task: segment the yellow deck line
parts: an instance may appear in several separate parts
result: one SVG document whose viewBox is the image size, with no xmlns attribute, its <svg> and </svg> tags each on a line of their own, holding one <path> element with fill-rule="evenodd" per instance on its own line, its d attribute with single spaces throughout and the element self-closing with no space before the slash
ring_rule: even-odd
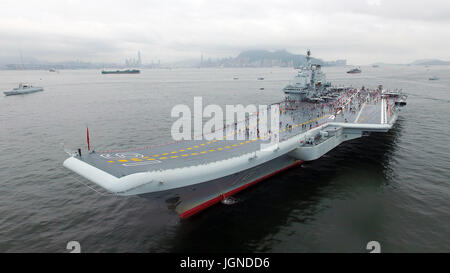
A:
<svg viewBox="0 0 450 273">
<path fill-rule="evenodd" d="M 259 137 L 256 139 L 250 140 L 236 144 L 230 145 L 209 150 L 210 152 L 221 151 L 226 149 L 230 149 L 232 147 L 237 147 L 244 144 L 254 142 L 258 140 L 262 140 L 263 138 Z M 179 152 L 185 152 L 185 150 L 191 150 L 195 148 L 200 148 L 200 146 L 204 146 L 213 143 L 217 143 L 217 139 L 204 143 L 176 151 L 172 151 L 171 154 L 175 154 Z M 162 153 L 163 157 L 158 154 L 152 155 L 152 159 L 145 155 L 143 158 L 149 160 L 155 160 L 156 157 L 162 160 L 169 158 L 165 157 L 170 153 Z M 306 122 L 298 124 L 292 127 L 297 127 L 301 125 L 305 125 L 310 123 L 330 116 L 331 115 L 325 115 L 318 118 L 312 119 Z M 205 154 L 209 152 L 207 151 L 202 151 L 198 153 L 190 153 L 194 156 L 199 154 Z M 137 158 L 129 159 L 136 162 L 144 160 Z M 117 160 L 117 162 L 129 162 L 129 160 Z M 237 134 L 237 130 L 228 135 Z M 280 132 L 287 131 L 287 128 L 280 130 Z M 187 154 L 183 154 L 182 157 L 186 157 L 190 155 Z M 172 156 L 170 158 L 177 158 L 180 156 Z M 110 160 L 109 163 L 115 163 L 115 161 Z M 359 123 L 360 122 L 364 119 L 360 119 Z M 264 139 L 269 137 L 267 135 Z M 224 141 L 225 139 L 227 137 L 224 137 Z"/>
</svg>

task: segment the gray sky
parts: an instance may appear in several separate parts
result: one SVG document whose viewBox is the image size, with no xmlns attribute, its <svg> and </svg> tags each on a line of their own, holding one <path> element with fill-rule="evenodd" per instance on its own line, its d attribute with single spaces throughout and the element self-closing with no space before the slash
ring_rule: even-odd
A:
<svg viewBox="0 0 450 273">
<path fill-rule="evenodd" d="M 450 1 L 442 0 L 413 1 L 401 0 L 335 0 L 293 1 L 281 0 L 271 1 L 263 0 L 249 1 L 237 0 L 205 1 L 191 0 L 185 1 L 93 0 L 0 0 L 0 60 L 18 62 L 20 49 L 24 56 L 51 61 L 79 60 L 95 62 L 124 62 L 125 57 L 135 57 L 137 50 L 141 50 L 144 62 L 158 61 L 167 62 L 200 57 L 201 52 L 208 58 L 235 56 L 241 51 L 247 49 L 285 49 L 294 53 L 304 53 L 306 48 L 310 48 L 314 56 L 327 60 L 344 58 L 353 64 L 368 64 L 375 62 L 407 63 L 416 59 L 435 58 L 450 60 Z"/>
</svg>

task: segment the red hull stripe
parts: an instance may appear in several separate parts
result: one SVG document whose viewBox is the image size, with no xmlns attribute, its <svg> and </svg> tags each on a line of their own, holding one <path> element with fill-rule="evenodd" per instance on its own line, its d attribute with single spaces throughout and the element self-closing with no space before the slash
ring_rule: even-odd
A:
<svg viewBox="0 0 450 273">
<path fill-rule="evenodd" d="M 211 206 L 219 202 L 223 199 L 233 195 L 251 186 L 260 182 L 277 174 L 287 170 L 295 166 L 299 165 L 303 163 L 304 162 L 300 160 L 286 167 L 260 178 L 252 182 L 246 184 L 240 187 L 223 194 L 212 199 L 195 207 L 180 214 L 180 219 L 185 219 Z"/>
</svg>

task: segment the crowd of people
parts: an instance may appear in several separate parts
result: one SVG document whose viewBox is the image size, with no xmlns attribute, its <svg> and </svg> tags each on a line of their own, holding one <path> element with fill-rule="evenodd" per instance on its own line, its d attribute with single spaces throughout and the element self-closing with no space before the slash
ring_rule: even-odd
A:
<svg viewBox="0 0 450 273">
<path fill-rule="evenodd" d="M 296 126 L 301 124 L 301 130 L 306 131 L 319 125 L 320 118 L 326 116 L 331 116 L 334 120 L 341 118 L 343 122 L 348 122 L 348 118 L 343 113 L 349 113 L 355 116 L 360 110 L 364 103 L 368 104 L 377 103 L 380 99 L 380 89 L 373 90 L 362 87 L 361 89 L 350 89 L 341 93 L 338 99 L 329 102 L 317 103 L 302 101 L 298 101 L 286 100 L 277 104 L 279 108 L 280 118 L 279 125 L 280 131 L 292 132 Z M 259 112 L 251 114 L 256 116 L 256 122 L 250 125 L 250 116 L 243 120 L 230 125 L 225 124 L 223 127 L 224 134 L 236 134 L 239 139 L 267 139 L 271 134 L 270 127 L 264 134 L 260 132 L 260 122 L 267 122 L 266 116 L 260 120 Z M 268 110 L 271 108 L 269 104 Z"/>
</svg>

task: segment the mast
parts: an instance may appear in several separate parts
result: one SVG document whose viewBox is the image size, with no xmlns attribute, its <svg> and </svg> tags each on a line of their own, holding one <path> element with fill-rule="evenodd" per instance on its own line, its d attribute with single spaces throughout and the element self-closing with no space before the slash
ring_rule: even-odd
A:
<svg viewBox="0 0 450 273">
<path fill-rule="evenodd" d="M 306 57 L 307 61 L 307 65 L 308 67 L 311 71 L 310 88 L 315 88 L 314 80 L 315 78 L 315 71 L 312 66 L 311 61 L 311 54 L 310 49 L 307 49 L 307 55 Z"/>
<path fill-rule="evenodd" d="M 311 65 L 311 61 L 310 58 L 311 60 L 310 56 L 311 54 L 310 49 L 307 49 L 307 54 L 306 58 L 308 67 L 312 66 Z"/>
</svg>

